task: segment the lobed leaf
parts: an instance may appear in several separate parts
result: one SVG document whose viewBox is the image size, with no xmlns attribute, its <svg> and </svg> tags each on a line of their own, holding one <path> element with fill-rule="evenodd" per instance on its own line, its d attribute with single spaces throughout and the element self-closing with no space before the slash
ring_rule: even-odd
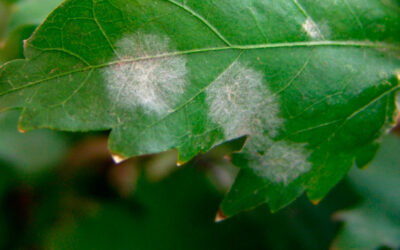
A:
<svg viewBox="0 0 400 250">
<path fill-rule="evenodd" d="M 218 1 L 169 0 L 69 0 L 61 4 L 36 31 L 25 45 L 25 60 L 17 60 L 4 65 L 0 70 L 0 111 L 22 109 L 19 127 L 24 131 L 43 127 L 72 131 L 111 130 L 109 146 L 118 161 L 128 157 L 177 149 L 180 164 L 187 162 L 200 152 L 205 152 L 216 145 L 244 136 L 249 137 L 242 151 L 234 155 L 233 162 L 242 168 L 235 183 L 222 205 L 223 212 L 228 216 L 268 201 L 272 210 L 278 210 L 306 191 L 310 199 L 317 203 L 346 174 L 355 161 L 362 168 L 375 156 L 380 135 L 393 121 L 395 106 L 395 92 L 399 89 L 400 51 L 400 8 L 397 1 L 346 1 L 328 0 L 324 1 L 294 0 L 278 1 L 266 0 L 222 0 Z"/>
</svg>

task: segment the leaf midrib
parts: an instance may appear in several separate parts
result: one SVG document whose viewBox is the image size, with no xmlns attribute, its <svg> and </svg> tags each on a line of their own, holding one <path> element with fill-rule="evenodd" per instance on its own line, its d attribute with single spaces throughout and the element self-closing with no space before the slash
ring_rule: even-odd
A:
<svg viewBox="0 0 400 250">
<path fill-rule="evenodd" d="M 296 42 L 274 43 L 250 45 L 237 45 L 196 49 L 173 52 L 149 56 L 130 59 L 124 59 L 96 65 L 92 65 L 76 70 L 66 72 L 46 78 L 31 82 L 23 86 L 11 89 L 0 94 L 0 97 L 20 90 L 34 86 L 38 84 L 72 74 L 106 67 L 118 64 L 119 63 L 126 63 L 138 61 L 156 59 L 176 56 L 219 51 L 232 50 L 238 50 L 242 51 L 258 49 L 285 48 L 308 47 L 347 47 L 370 48 L 400 51 L 400 47 L 393 44 L 380 42 L 360 41 L 307 41 L 303 42 Z M 62 52 L 71 54 L 66 49 L 61 49 L 58 51 Z"/>
</svg>

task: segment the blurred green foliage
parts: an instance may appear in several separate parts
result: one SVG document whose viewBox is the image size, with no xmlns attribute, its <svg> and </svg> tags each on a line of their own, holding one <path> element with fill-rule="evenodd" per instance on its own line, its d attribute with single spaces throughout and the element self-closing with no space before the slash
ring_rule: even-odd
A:
<svg viewBox="0 0 400 250">
<path fill-rule="evenodd" d="M 23 58 L 23 41 L 28 38 L 34 30 L 61 1 L 62 0 L 0 0 L 0 64 L 16 58 Z"/>
<path fill-rule="evenodd" d="M 355 169 L 351 170 L 349 181 L 356 191 L 363 197 L 363 201 L 356 208 L 343 212 L 339 213 L 336 217 L 346 222 L 346 225 L 335 242 L 335 246 L 340 249 L 348 248 L 355 249 L 374 249 L 380 247 L 382 244 L 393 247 L 400 247 L 400 154 L 400 138 L 393 136 L 384 139 L 381 151 L 376 159 L 366 171 Z"/>
<path fill-rule="evenodd" d="M 371 167 L 371 172 L 353 173 L 361 170 L 354 170 L 350 177 L 339 185 L 320 205 L 314 206 L 304 197 L 285 209 L 275 214 L 270 214 L 267 205 L 218 223 L 213 222 L 224 192 L 219 186 L 224 174 L 229 178 L 232 167 L 226 160 L 216 160 L 231 150 L 230 145 L 221 146 L 208 154 L 197 158 L 188 165 L 177 170 L 174 164 L 176 159 L 175 151 L 160 155 L 141 157 L 116 166 L 107 153 L 105 136 L 100 134 L 75 136 L 44 130 L 19 135 L 19 142 L 13 149 L 22 159 L 31 157 L 29 146 L 37 147 L 39 141 L 41 150 L 61 150 L 65 156 L 42 164 L 54 163 L 52 168 L 41 168 L 36 171 L 36 178 L 25 178 L 32 174 L 19 167 L 20 162 L 2 158 L 0 192 L 2 215 L 0 227 L 2 237 L 0 241 L 4 249 L 207 249 L 328 249 L 333 241 L 338 249 L 352 249 L 356 246 L 363 246 L 356 249 L 371 249 L 383 245 L 395 247 L 399 225 L 391 216 L 396 216 L 398 204 L 398 159 L 393 154 L 393 149 L 400 145 L 400 138 L 393 136 L 386 139 L 380 155 Z M 14 125 L 14 131 L 8 131 L 2 138 L 16 134 L 16 113 L 10 113 L 9 119 L 0 119 L 1 126 Z M 7 156 L 9 148 L 0 148 L 0 155 Z M 62 138 L 60 145 L 50 140 L 54 137 Z M 344 228 L 337 219 L 346 221 Z M 41 153 L 43 159 L 49 154 Z M 65 153 L 65 147 L 69 147 L 69 152 Z M 334 241 L 339 231 L 339 237 Z"/>
<path fill-rule="evenodd" d="M 57 132 L 46 130 L 38 130 L 31 133 L 23 134 L 20 133 L 16 130 L 19 114 L 18 110 L 9 112 L 0 113 L 0 158 L 12 164 L 17 168 L 23 168 L 22 172 L 27 172 L 32 173 L 46 167 L 52 166 L 64 156 L 67 150 L 68 144 L 68 138 Z"/>
</svg>

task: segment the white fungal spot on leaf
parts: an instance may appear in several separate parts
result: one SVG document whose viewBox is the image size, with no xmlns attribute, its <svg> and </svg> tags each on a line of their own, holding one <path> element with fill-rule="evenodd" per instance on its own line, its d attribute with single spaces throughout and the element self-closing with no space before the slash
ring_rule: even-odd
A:
<svg viewBox="0 0 400 250">
<path fill-rule="evenodd" d="M 313 39 L 319 39 L 323 38 L 323 37 L 319 28 L 315 22 L 314 22 L 309 16 L 303 24 L 302 27 L 307 34 Z"/>
<path fill-rule="evenodd" d="M 168 38 L 155 35 L 136 33 L 136 34 L 125 37 L 116 43 L 118 54 L 122 56 L 119 63 L 106 69 L 105 74 L 109 96 L 112 100 L 117 102 L 120 107 L 128 109 L 137 108 L 141 108 L 146 112 L 150 112 L 159 115 L 170 112 L 176 104 L 178 99 L 179 95 L 183 94 L 186 83 L 186 59 L 182 56 L 170 56 L 162 57 L 162 55 L 169 52 L 170 42 Z"/>
<path fill-rule="evenodd" d="M 206 99 L 209 106 L 209 115 L 212 121 L 220 125 L 224 130 L 225 138 L 230 139 L 245 135 L 262 135 L 265 129 L 272 136 L 276 135 L 278 129 L 282 124 L 282 119 L 278 118 L 279 105 L 270 91 L 263 83 L 263 78 L 262 74 L 239 63 L 235 63 L 214 81 L 206 91 Z"/>
<path fill-rule="evenodd" d="M 262 176 L 275 183 L 282 183 L 286 185 L 307 171 L 311 169 L 311 164 L 307 161 L 308 153 L 304 145 L 283 141 L 275 142 L 274 139 L 278 134 L 284 125 L 284 120 L 280 116 L 280 105 L 276 97 L 268 88 L 263 79 L 263 74 L 240 63 L 234 63 L 212 83 L 206 92 L 206 100 L 209 106 L 209 116 L 212 121 L 217 124 L 223 129 L 226 140 L 236 138 L 244 135 L 248 135 L 249 139 L 244 150 L 245 153 L 250 156 L 250 165 L 257 175 Z"/>
<path fill-rule="evenodd" d="M 292 143 L 281 141 L 273 145 L 267 150 L 265 154 L 260 157 L 256 157 L 253 164 L 255 167 L 254 169 L 257 174 L 263 176 L 267 178 L 273 182 L 280 183 L 284 183 L 285 185 L 299 177 L 302 174 L 310 170 L 312 165 L 307 160 L 309 153 L 305 149 L 303 145 L 296 143 Z"/>
</svg>

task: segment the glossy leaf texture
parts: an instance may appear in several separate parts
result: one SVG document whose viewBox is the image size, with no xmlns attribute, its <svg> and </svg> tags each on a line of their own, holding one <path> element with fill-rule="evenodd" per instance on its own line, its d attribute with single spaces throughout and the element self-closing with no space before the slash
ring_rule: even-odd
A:
<svg viewBox="0 0 400 250">
<path fill-rule="evenodd" d="M 369 1 L 245 0 L 196 1 L 161 0 L 70 0 L 62 3 L 35 32 L 25 45 L 25 60 L 17 60 L 4 65 L 0 71 L 0 110 L 22 109 L 19 126 L 22 131 L 43 127 L 72 131 L 111 130 L 109 145 L 116 159 L 177 149 L 181 164 L 219 144 L 244 136 L 248 137 L 243 150 L 233 156 L 233 162 L 242 169 L 222 206 L 223 213 L 229 216 L 268 201 L 274 211 L 288 204 L 305 191 L 311 200 L 318 202 L 348 171 L 355 161 L 361 168 L 375 156 L 381 133 L 392 123 L 395 109 L 395 93 L 399 87 L 400 53 L 400 7 L 397 1 Z"/>
</svg>

